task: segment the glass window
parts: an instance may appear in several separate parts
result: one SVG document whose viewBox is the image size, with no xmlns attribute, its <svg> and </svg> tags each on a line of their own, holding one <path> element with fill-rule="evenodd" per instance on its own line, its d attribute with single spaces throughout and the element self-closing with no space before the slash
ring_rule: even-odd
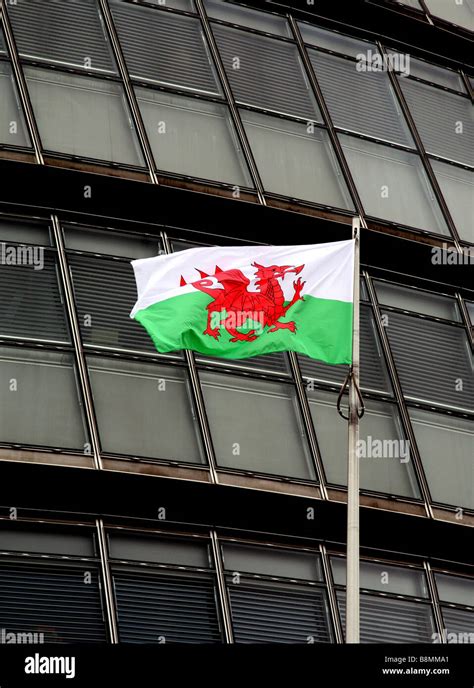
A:
<svg viewBox="0 0 474 688">
<path fill-rule="evenodd" d="M 219 89 L 218 84 L 204 40 L 199 19 L 160 11 L 149 8 L 116 1 L 111 4 L 111 8 L 129 71 L 131 76 L 174 87 L 183 87 L 205 92 L 217 93 Z"/>
<path fill-rule="evenodd" d="M 242 110 L 241 116 L 265 189 L 270 192 L 344 209 L 352 209 L 353 205 L 342 174 L 329 141 L 326 131 L 301 123 L 267 116 L 259 113 Z"/>
<path fill-rule="evenodd" d="M 132 267 L 128 261 L 116 261 L 112 259 L 88 257 L 71 254 L 68 258 L 75 293 L 79 323 L 84 343 L 120 349 L 155 351 L 151 338 L 140 325 L 129 317 L 137 298 L 136 285 Z M 116 289 L 119 283 L 121 289 Z"/>
<path fill-rule="evenodd" d="M 427 152 L 458 162 L 470 165 L 474 165 L 473 153 L 474 143 L 473 108 L 469 99 L 408 79 L 401 79 L 400 83 L 423 143 Z"/>
<path fill-rule="evenodd" d="M 474 243 L 474 174 L 469 170 L 435 160 L 430 161 L 454 222 L 462 240 Z"/>
<path fill-rule="evenodd" d="M 34 640 L 23 640 L 23 642 L 50 643 L 93 643 L 106 641 L 106 634 L 99 582 L 99 572 L 91 562 L 74 564 L 27 561 L 14 561 L 2 560 L 0 568 L 0 608 L 2 612 L 2 624 L 6 632 L 23 633 Z M 21 642 L 16 635 L 16 642 Z"/>
<path fill-rule="evenodd" d="M 237 102 L 308 119 L 322 121 L 320 113 L 306 77 L 299 57 L 297 47 L 293 44 L 219 25 L 213 25 L 213 30 L 223 63 Z"/>
<path fill-rule="evenodd" d="M 360 588 L 394 594 L 428 598 L 428 591 L 424 571 L 404 568 L 383 563 L 360 561 Z M 335 584 L 346 586 L 346 559 L 341 557 L 331 557 L 332 570 Z"/>
<path fill-rule="evenodd" d="M 414 316 L 394 312 L 384 311 L 383 318 L 399 377 L 406 397 L 410 399 L 469 411 L 474 409 L 474 393 L 473 360 L 466 332 L 463 328 L 444 323 L 431 321 Z"/>
<path fill-rule="evenodd" d="M 322 588 L 302 584 L 303 581 L 322 581 L 319 555 L 271 548 L 251 547 L 224 543 L 223 548 L 225 569 L 230 573 L 226 575 L 235 641 L 241 643 L 331 643 L 332 630 L 326 593 Z M 261 576 L 293 578 L 293 583 L 272 582 L 259 580 Z M 295 586 L 295 578 L 302 582 Z"/>
<path fill-rule="evenodd" d="M 48 226 L 31 223 L 27 223 L 13 219 L 2 218 L 0 221 L 0 242 L 35 244 L 45 246 L 49 246 L 51 243 L 50 232 Z"/>
<path fill-rule="evenodd" d="M 51 63 L 99 71 L 115 72 L 116 69 L 102 19 L 99 15 L 97 4 L 94 0 L 25 0 L 9 3 L 8 12 L 14 31 L 16 42 L 21 56 Z"/>
<path fill-rule="evenodd" d="M 301 552 L 282 549 L 244 546 L 239 544 L 226 544 L 222 545 L 225 568 L 231 572 L 237 572 L 258 574 L 262 575 L 314 581 L 323 581 L 319 556 L 315 553 Z"/>
<path fill-rule="evenodd" d="M 119 83 L 35 68 L 26 68 L 25 73 L 31 98 L 44 148 L 50 151 L 57 151 L 65 154 L 133 165 L 143 165 L 143 160 L 126 104 L 122 87 Z"/>
<path fill-rule="evenodd" d="M 425 411 L 420 409 L 410 408 L 410 416 L 432 496 L 436 502 L 474 509 L 474 463 L 473 458 L 474 436 L 474 423 L 466 419 Z"/>
<path fill-rule="evenodd" d="M 314 480 L 315 476 L 298 414 L 295 390 L 290 385 L 205 372 L 201 372 L 200 376 L 218 464 L 222 467 Z"/>
<path fill-rule="evenodd" d="M 329 608 L 326 591 L 311 586 L 266 582 L 256 579 L 238 581 L 229 574 L 228 586 L 235 643 L 240 643 L 303 644 L 332 642 L 333 634 L 331 625 Z"/>
<path fill-rule="evenodd" d="M 209 17 L 244 26 L 276 35 L 289 37 L 291 33 L 285 19 L 271 14 L 267 12 L 261 12 L 220 0 L 204 0 L 206 11 Z"/>
<path fill-rule="evenodd" d="M 404 435 L 397 407 L 393 404 L 364 399 L 366 410 L 360 424 L 359 454 L 360 458 L 360 477 L 361 489 L 394 495 L 419 498 L 420 494 L 412 463 L 409 444 Z M 337 485 L 347 485 L 347 426 L 336 411 L 336 395 L 322 390 L 308 391 L 309 403 L 328 482 Z"/>
<path fill-rule="evenodd" d="M 360 571 L 360 588 L 375 591 L 371 594 L 362 593 L 360 599 L 361 643 L 430 643 L 436 629 L 430 605 L 412 601 L 390 598 L 385 595 L 408 595 L 420 598 L 428 598 L 428 592 L 423 572 L 389 565 L 369 562 L 361 562 Z M 336 585 L 345 586 L 346 580 L 345 558 L 331 557 L 333 572 Z M 345 627 L 346 609 L 346 592 L 338 589 L 337 597 L 342 623 Z"/>
<path fill-rule="evenodd" d="M 356 62 L 310 50 L 310 58 L 335 126 L 383 140 L 412 146 L 413 142 L 403 115 L 386 72 L 360 71 Z"/>
<path fill-rule="evenodd" d="M 417 59 L 410 55 L 410 75 L 416 77 L 432 82 L 436 84 L 462 92 L 464 92 L 461 78 L 459 74 L 452 70 L 446 69 L 425 61 Z"/>
<path fill-rule="evenodd" d="M 324 29 L 308 24 L 301 22 L 297 22 L 304 42 L 319 48 L 322 48 L 351 56 L 356 57 L 362 54 L 366 55 L 367 51 L 371 50 L 373 54 L 378 52 L 375 44 L 353 38 L 337 32 L 324 30 Z"/>
<path fill-rule="evenodd" d="M 84 449 L 86 440 L 71 354 L 40 350 L 0 347 L 0 387 L 3 397 L 0 406 L 0 415 L 1 441 L 10 444 L 14 444 L 56 447 L 66 449 Z M 23 422 L 28 417 L 28 423 Z"/>
<path fill-rule="evenodd" d="M 174 540 L 162 538 L 152 535 L 147 535 L 136 533 L 128 533 L 109 531 L 108 537 L 109 541 L 109 550 L 111 558 L 117 559 L 189 566 L 204 568 L 209 568 L 209 556 L 207 544 L 202 542 L 194 542 Z"/>
<path fill-rule="evenodd" d="M 5 62 L 0 62 L 0 143 L 15 146 L 31 146 L 30 140 L 22 110 L 19 100 L 12 70 L 10 64 Z"/>
<path fill-rule="evenodd" d="M 121 566 L 114 566 L 112 571 L 117 609 L 120 642 L 129 643 L 218 643 L 222 640 L 216 604 L 217 595 L 213 579 L 205 574 L 168 572 L 140 569 Z"/>
<path fill-rule="evenodd" d="M 418 155 L 407 151 L 400 150 L 347 136 L 341 135 L 340 140 L 366 211 L 370 215 L 406 225 L 445 235 L 449 232 Z"/>
<path fill-rule="evenodd" d="M 155 364 L 93 357 L 88 359 L 90 377 L 98 422 L 102 448 L 105 452 L 166 460 L 196 463 L 204 463 L 192 405 L 188 379 L 185 371 L 177 367 L 167 367 Z"/>
<path fill-rule="evenodd" d="M 422 604 L 405 600 L 392 599 L 380 596 L 362 594 L 360 601 L 360 643 L 403 643 L 407 644 L 432 643 L 436 629 L 431 608 L 428 604 Z M 338 590 L 337 597 L 342 624 L 345 628 L 346 608 L 346 593 Z"/>
<path fill-rule="evenodd" d="M 436 317 L 460 322 L 460 318 L 458 308 L 455 299 L 436 294 L 401 286 L 397 284 L 375 280 L 374 282 L 378 299 L 381 304 Z"/>
<path fill-rule="evenodd" d="M 472 326 L 474 326 L 474 302 L 466 302 L 466 306 L 468 311 L 468 313 L 471 323 Z"/>
<path fill-rule="evenodd" d="M 63 302 L 58 283 L 58 271 L 55 255 L 39 246 L 15 245 L 0 241 L 0 292 L 3 296 L 0 300 L 0 335 L 4 335 L 32 339 L 63 341 L 69 341 L 69 337 Z"/>
<path fill-rule="evenodd" d="M 432 15 L 454 24 L 465 28 L 474 32 L 474 7 L 471 0 L 465 0 L 459 4 L 459 0 L 426 0 L 427 6 Z"/>
<path fill-rule="evenodd" d="M 377 333 L 375 321 L 370 307 L 362 305 L 360 309 L 360 361 L 361 365 L 360 376 L 361 387 L 366 390 L 371 390 L 391 393 L 391 385 L 386 367 L 384 356 Z M 308 384 L 310 389 L 315 386 L 310 382 L 316 380 L 342 385 L 348 371 L 348 365 L 329 365 L 298 354 L 301 371 L 304 377 L 309 378 Z"/>
<path fill-rule="evenodd" d="M 4 529 L 2 525 L 0 529 L 0 550 L 7 552 L 13 551 L 20 552 L 37 553 L 55 555 L 69 555 L 85 557 L 95 557 L 93 536 L 89 535 L 85 535 L 68 532 L 46 532 L 42 530 L 36 530 Z"/>
<path fill-rule="evenodd" d="M 216 103 L 145 89 L 139 87 L 136 91 L 142 115 L 158 169 L 180 174 L 245 186 L 253 186 L 232 124 L 227 106 Z"/>
<path fill-rule="evenodd" d="M 442 609 L 442 614 L 447 634 L 446 637 L 448 643 L 453 642 L 457 642 L 470 643 L 474 642 L 474 633 L 473 629 L 474 625 L 474 615 L 471 611 L 443 606 Z M 454 641 L 452 639 L 452 633 L 456 633 Z"/>
<path fill-rule="evenodd" d="M 98 254 L 137 259 L 157 256 L 162 250 L 160 237 L 145 237 L 141 235 L 129 235 L 113 231 L 105 231 L 87 228 L 65 227 L 65 244 L 66 248 Z"/>
<path fill-rule="evenodd" d="M 438 590 L 439 597 L 441 601 L 470 606 L 474 606 L 474 579 L 465 578 L 451 575 L 436 573 L 435 578 Z"/>
</svg>

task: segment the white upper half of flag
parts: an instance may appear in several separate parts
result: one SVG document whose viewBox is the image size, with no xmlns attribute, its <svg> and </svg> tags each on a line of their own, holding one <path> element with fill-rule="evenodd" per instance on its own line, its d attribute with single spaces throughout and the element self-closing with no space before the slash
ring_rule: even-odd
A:
<svg viewBox="0 0 474 688">
<path fill-rule="evenodd" d="M 138 299 L 131 313 L 132 318 L 138 312 L 157 302 L 196 291 L 191 283 L 202 279 L 200 271 L 209 275 L 212 282 L 212 287 L 219 288 L 220 284 L 213 276 L 218 265 L 221 270 L 240 269 L 250 281 L 247 291 L 257 291 L 255 263 L 265 266 L 304 266 L 298 275 L 305 283 L 303 294 L 319 298 L 349 302 L 353 302 L 354 256 L 354 239 L 343 241 L 308 245 L 284 246 L 250 245 L 230 247 L 199 247 L 170 254 L 132 261 L 137 285 Z M 293 282 L 296 275 L 287 274 L 284 279 L 279 280 L 285 299 L 290 301 L 294 293 Z M 180 287 L 181 276 L 187 283 Z"/>
</svg>

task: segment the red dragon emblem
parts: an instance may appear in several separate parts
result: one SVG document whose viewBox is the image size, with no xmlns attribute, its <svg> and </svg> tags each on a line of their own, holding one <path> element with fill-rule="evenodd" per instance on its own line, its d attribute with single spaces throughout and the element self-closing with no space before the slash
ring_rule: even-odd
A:
<svg viewBox="0 0 474 688">
<path fill-rule="evenodd" d="M 269 327 L 268 332 L 274 332 L 280 329 L 287 329 L 293 332 L 297 331 L 295 321 L 280 322 L 280 320 L 298 300 L 305 300 L 301 293 L 305 283 L 299 276 L 293 283 L 294 293 L 291 300 L 285 305 L 284 293 L 278 281 L 290 273 L 299 274 L 305 266 L 273 265 L 266 267 L 254 262 L 257 291 L 248 291 L 250 281 L 239 268 L 223 271 L 217 265 L 213 276 L 198 270 L 202 278 L 189 284 L 213 298 L 207 306 L 207 326 L 203 333 L 219 340 L 222 325 L 231 337 L 230 342 L 254 340 L 263 333 L 265 326 Z M 249 321 L 254 323 L 254 328 L 242 333 L 236 327 L 243 327 Z M 181 277 L 180 285 L 184 286 L 188 283 Z M 216 287 L 212 277 L 223 287 Z M 221 319 L 225 313 L 225 320 Z"/>
</svg>

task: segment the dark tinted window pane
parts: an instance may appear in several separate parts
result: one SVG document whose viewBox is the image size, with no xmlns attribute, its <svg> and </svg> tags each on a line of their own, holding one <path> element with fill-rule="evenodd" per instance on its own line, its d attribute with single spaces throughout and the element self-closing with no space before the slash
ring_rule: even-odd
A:
<svg viewBox="0 0 474 688">
<path fill-rule="evenodd" d="M 335 125 L 342 128 L 384 140 L 407 145 L 413 145 L 407 126 L 386 72 L 358 71 L 356 62 L 314 51 L 310 51 L 311 60 Z"/>
<path fill-rule="evenodd" d="M 135 280 L 132 267 L 129 262 L 109 260 L 71 254 L 69 258 L 82 336 L 85 344 L 96 344 L 113 348 L 145 350 L 150 352 L 155 350 L 151 339 L 140 325 L 129 317 L 137 297 Z"/>
<path fill-rule="evenodd" d="M 0 257 L 4 253 L 7 264 L 0 264 L 0 291 L 2 295 L 0 302 L 0 336 L 5 335 L 46 340 L 69 341 L 64 307 L 58 284 L 58 268 L 55 255 L 38 246 L 19 246 L 0 242 Z M 18 264 L 8 264 L 10 259 Z"/>
<path fill-rule="evenodd" d="M 261 574 L 269 576 L 274 576 L 304 580 L 321 581 L 322 577 L 319 556 L 315 553 L 301 552 L 282 549 L 243 546 L 237 544 L 223 543 L 224 566 L 228 571 Z"/>
<path fill-rule="evenodd" d="M 402 89 L 411 111 L 427 152 L 459 162 L 473 165 L 474 137 L 473 115 L 470 100 L 424 84 L 407 79 L 400 79 Z"/>
<path fill-rule="evenodd" d="M 116 1 L 110 4 L 131 77 L 137 77 L 175 87 L 181 86 L 195 90 L 215 93 L 219 90 L 198 19 L 157 11 L 153 9 Z"/>
<path fill-rule="evenodd" d="M 445 323 L 429 321 L 416 317 L 388 311 L 384 311 L 384 318 L 390 344 L 405 396 L 411 399 L 469 410 L 474 408 L 474 384 L 472 355 L 469 348 L 465 330 Z"/>
<path fill-rule="evenodd" d="M 143 165 L 143 159 L 125 98 L 123 88 L 119 83 L 88 77 L 28 67 L 25 74 L 43 145 L 45 149 L 70 155 L 138 166 Z"/>
<path fill-rule="evenodd" d="M 35 634 L 44 634 L 44 642 L 55 643 L 78 643 L 105 642 L 106 636 L 99 589 L 99 578 L 97 570 L 89 564 L 78 566 L 56 566 L 33 563 L 17 563 L 2 561 L 0 568 L 0 616 L 4 629 L 9 632 Z M 86 572 L 90 575 L 90 583 L 85 584 Z"/>
<path fill-rule="evenodd" d="M 361 611 L 360 615 L 361 633 L 360 639 L 362 643 L 432 643 L 432 634 L 436 631 L 431 610 L 428 605 L 376 596 L 361 595 Z M 342 622 L 345 627 L 345 593 L 339 591 L 337 595 Z"/>
<path fill-rule="evenodd" d="M 117 567 L 113 574 L 118 616 L 120 642 L 136 643 L 210 643 L 221 642 L 221 637 L 216 608 L 214 586 L 210 578 L 194 576 L 155 574 L 120 569 Z"/>
<path fill-rule="evenodd" d="M 19 100 L 16 86 L 11 66 L 5 62 L 0 62 L 0 143 L 15 146 L 31 146 L 30 138 Z"/>
<path fill-rule="evenodd" d="M 29 445 L 43 445 L 61 448 L 83 449 L 86 441 L 71 354 L 2 347 L 0 351 L 0 388 L 2 392 L 0 407 L 1 442 Z"/>
<path fill-rule="evenodd" d="M 152 535 L 124 534 L 110 531 L 108 536 L 109 540 L 109 550 L 111 558 L 137 561 L 141 561 L 209 568 L 208 546 L 204 543 L 181 541 L 160 538 Z"/>
<path fill-rule="evenodd" d="M 267 109 L 321 121 L 320 113 L 311 92 L 300 62 L 296 46 L 283 42 L 218 25 L 213 25 L 213 30 L 236 100 L 240 103 L 254 105 Z"/>
<path fill-rule="evenodd" d="M 201 372 L 200 376 L 217 459 L 218 466 L 272 474 L 310 479 L 314 479 L 314 473 L 298 411 L 294 387 L 290 385 L 205 372 Z"/>
<path fill-rule="evenodd" d="M 239 643 L 324 643 L 331 642 L 331 632 L 326 594 L 321 590 L 287 585 L 267 584 L 255 581 L 250 582 L 244 581 L 234 585 L 230 578 L 228 584 L 235 641 Z"/>
<path fill-rule="evenodd" d="M 199 436 L 191 400 L 188 380 L 185 371 L 181 368 L 113 359 L 89 357 L 89 369 L 102 446 L 103 450 L 107 452 L 167 460 L 202 463 L 201 449 L 199 443 Z"/>
<path fill-rule="evenodd" d="M 70 533 L 53 533 L 41 531 L 28 531 L 17 529 L 4 529 L 0 529 L 0 550 L 5 551 L 15 551 L 37 553 L 91 557 L 95 555 L 92 535 L 81 535 Z"/>
<path fill-rule="evenodd" d="M 116 71 L 103 23 L 98 11 L 97 3 L 93 0 L 19 0 L 14 3 L 9 3 L 8 10 L 21 56 L 92 70 L 109 71 Z"/>
</svg>

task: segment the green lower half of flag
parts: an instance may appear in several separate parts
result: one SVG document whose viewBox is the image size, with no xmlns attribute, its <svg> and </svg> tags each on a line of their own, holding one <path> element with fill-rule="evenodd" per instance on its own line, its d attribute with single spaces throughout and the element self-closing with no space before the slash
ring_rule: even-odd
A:
<svg viewBox="0 0 474 688">
<path fill-rule="evenodd" d="M 211 313 L 210 329 L 220 332 L 218 339 L 203 332 L 207 329 L 209 296 L 199 292 L 186 294 L 160 301 L 136 313 L 135 318 L 147 331 L 159 352 L 163 353 L 184 349 L 192 350 L 205 355 L 234 359 L 240 359 L 282 351 L 293 351 L 330 364 L 350 364 L 352 360 L 352 329 L 353 303 L 317 298 L 307 295 L 290 307 L 286 314 L 278 319 L 278 323 L 294 324 L 295 329 L 277 329 L 273 332 L 271 325 L 262 325 L 258 313 L 250 311 L 222 312 Z M 255 337 L 252 341 L 231 341 L 234 337 L 226 329 L 225 322 L 238 333 L 245 334 Z"/>
</svg>

